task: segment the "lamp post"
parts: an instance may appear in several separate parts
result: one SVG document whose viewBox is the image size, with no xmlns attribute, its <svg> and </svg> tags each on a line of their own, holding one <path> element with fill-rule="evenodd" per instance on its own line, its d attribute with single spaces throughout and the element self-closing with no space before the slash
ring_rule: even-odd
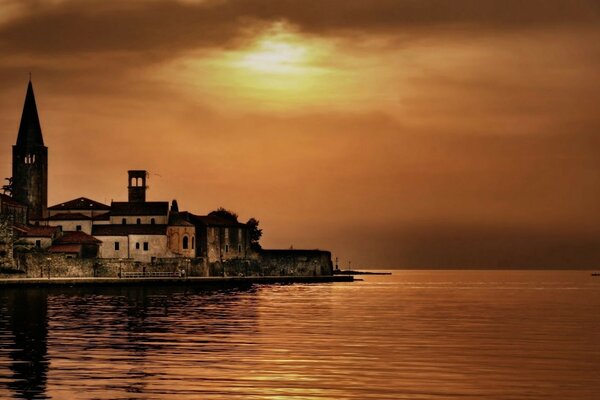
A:
<svg viewBox="0 0 600 400">
<path fill-rule="evenodd" d="M 119 268 L 118 277 L 121 278 L 122 278 L 122 258 L 119 258 Z"/>
<path fill-rule="evenodd" d="M 50 271 L 51 263 L 51 259 L 49 256 L 47 259 L 46 257 L 47 265 L 47 278 L 50 279 Z"/>
</svg>

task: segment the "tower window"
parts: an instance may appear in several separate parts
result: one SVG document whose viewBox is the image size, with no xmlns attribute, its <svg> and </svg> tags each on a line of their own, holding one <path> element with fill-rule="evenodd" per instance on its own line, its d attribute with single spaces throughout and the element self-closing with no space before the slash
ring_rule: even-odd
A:
<svg viewBox="0 0 600 400">
<path fill-rule="evenodd" d="M 127 224 L 126 218 L 123 218 L 122 220 L 122 224 L 125 225 Z"/>
<path fill-rule="evenodd" d="M 118 242 L 116 242 L 115 241 L 114 246 L 115 251 L 116 251 L 120 250 L 120 243 Z"/>
<path fill-rule="evenodd" d="M 188 249 L 189 245 L 189 239 L 187 235 L 183 237 L 183 249 Z"/>
<path fill-rule="evenodd" d="M 148 242 L 144 242 L 143 245 L 143 249 L 144 251 L 148 251 L 149 247 L 149 243 Z"/>
<path fill-rule="evenodd" d="M 139 218 L 137 218 L 136 223 L 137 224 L 139 224 L 137 225 L 141 224 L 141 219 Z"/>
</svg>

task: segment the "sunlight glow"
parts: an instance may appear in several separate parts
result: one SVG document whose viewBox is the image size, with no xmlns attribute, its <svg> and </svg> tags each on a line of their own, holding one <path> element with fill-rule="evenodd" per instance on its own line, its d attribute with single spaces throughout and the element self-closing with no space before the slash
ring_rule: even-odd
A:
<svg viewBox="0 0 600 400">
<path fill-rule="evenodd" d="M 280 39 L 275 38 L 262 40 L 255 48 L 251 49 L 240 57 L 239 61 L 235 62 L 240 68 L 245 68 L 262 73 L 275 74 L 299 74 L 304 73 L 309 60 L 307 48 L 299 44 L 295 44 L 283 41 Z"/>
</svg>

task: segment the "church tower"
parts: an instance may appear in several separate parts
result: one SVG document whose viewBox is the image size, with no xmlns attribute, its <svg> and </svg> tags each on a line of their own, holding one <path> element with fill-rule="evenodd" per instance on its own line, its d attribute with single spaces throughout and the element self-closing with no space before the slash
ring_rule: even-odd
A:
<svg viewBox="0 0 600 400">
<path fill-rule="evenodd" d="M 14 199 L 28 206 L 28 220 L 37 220 L 45 217 L 47 213 L 48 167 L 48 150 L 44 143 L 34 95 L 32 84 L 30 79 L 28 86 L 16 143 L 13 147 L 12 184 L 12 195 Z"/>
</svg>

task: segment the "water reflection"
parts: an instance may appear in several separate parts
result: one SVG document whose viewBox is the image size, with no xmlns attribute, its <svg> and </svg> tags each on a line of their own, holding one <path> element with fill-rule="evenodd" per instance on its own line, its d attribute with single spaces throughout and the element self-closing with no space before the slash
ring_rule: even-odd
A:
<svg viewBox="0 0 600 400">
<path fill-rule="evenodd" d="M 8 382 L 8 388 L 20 398 L 29 399 L 41 399 L 46 398 L 45 393 L 48 369 L 47 342 L 48 329 L 47 324 L 47 299 L 45 293 L 35 290 L 7 290 L 0 293 L 0 303 L 4 306 L 0 307 L 0 331 L 12 333 L 13 346 L 7 346 L 3 343 L 1 356 L 7 353 L 11 360 L 10 367 L 13 376 Z"/>
<path fill-rule="evenodd" d="M 600 279 L 592 280 L 587 272 L 403 271 L 389 277 L 366 277 L 361 282 L 324 285 L 259 286 L 252 289 L 208 292 L 183 288 L 104 288 L 100 290 L 16 290 L 0 292 L 0 398 L 105 399 L 233 399 L 237 398 L 336 399 L 398 399 L 483 398 L 493 400 L 529 399 L 584 400 L 596 398 L 600 388 L 597 373 L 600 368 Z"/>
</svg>

